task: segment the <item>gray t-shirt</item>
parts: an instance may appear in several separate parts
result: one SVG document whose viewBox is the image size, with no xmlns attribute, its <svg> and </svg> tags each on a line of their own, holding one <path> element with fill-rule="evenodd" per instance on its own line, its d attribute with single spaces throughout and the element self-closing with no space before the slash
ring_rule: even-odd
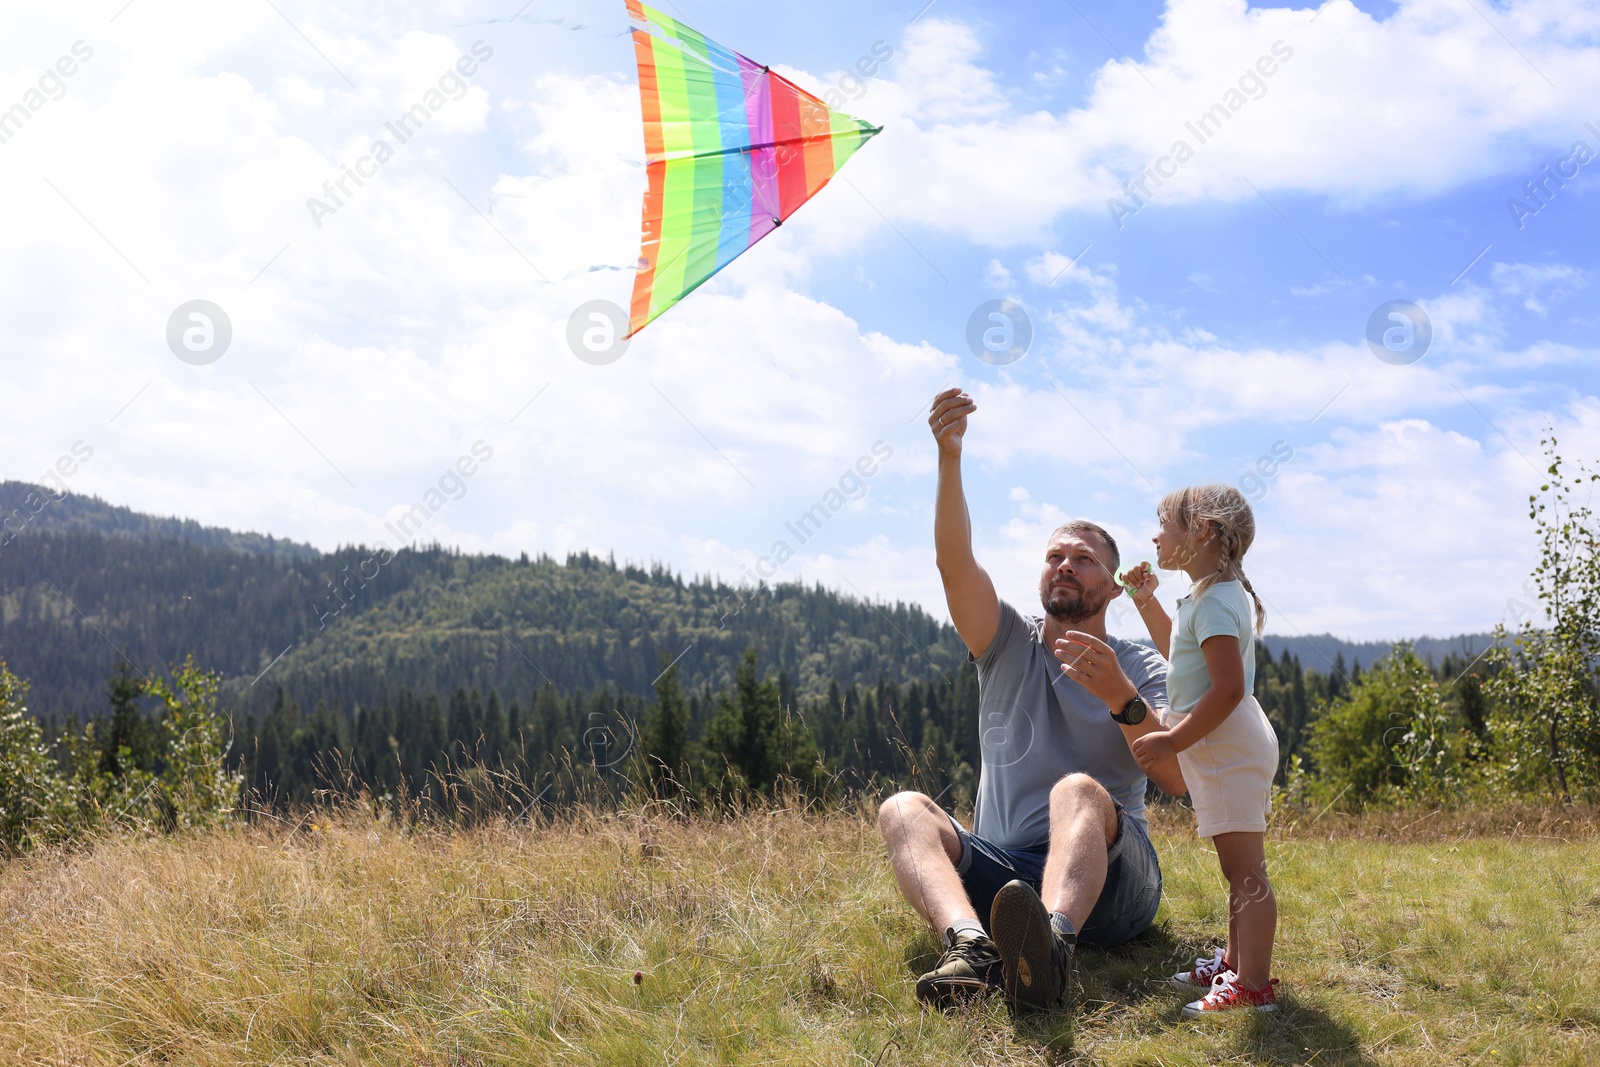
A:
<svg viewBox="0 0 1600 1067">
<path fill-rule="evenodd" d="M 1107 706 L 1066 675 L 1042 639 L 1043 618 L 1024 618 L 1002 599 L 998 629 L 990 646 L 978 659 L 981 767 L 972 832 L 991 843 L 1013 849 L 1046 848 L 1049 840 L 1049 791 L 1060 778 L 1077 771 L 1091 775 L 1136 819 L 1144 823 L 1146 777 L 1133 756 L 1120 726 L 1110 718 Z M 1110 636 L 1107 641 L 1127 677 L 1152 709 L 1167 707 L 1165 660 L 1152 648 Z"/>
</svg>

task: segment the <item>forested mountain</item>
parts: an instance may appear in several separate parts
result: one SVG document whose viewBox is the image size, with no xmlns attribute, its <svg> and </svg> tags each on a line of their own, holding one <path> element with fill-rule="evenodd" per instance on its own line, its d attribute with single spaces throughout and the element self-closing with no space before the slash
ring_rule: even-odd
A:
<svg viewBox="0 0 1600 1067">
<path fill-rule="evenodd" d="M 1329 634 L 1287 636 L 1269 633 L 1260 640 L 1275 659 L 1285 653 L 1302 661 L 1308 668 L 1330 672 L 1339 657 L 1348 665 L 1369 668 L 1392 652 L 1393 641 L 1352 642 Z M 1407 639 L 1421 659 L 1440 667 L 1449 659 L 1465 656 L 1469 660 L 1479 656 L 1494 643 L 1495 635 L 1491 633 L 1478 633 L 1445 638 L 1419 637 Z"/>
<path fill-rule="evenodd" d="M 143 752 L 133 672 L 158 672 L 188 657 L 223 676 L 222 705 L 236 723 L 235 759 L 256 789 L 298 801 L 342 782 L 381 792 L 428 793 L 442 769 L 501 768 L 530 799 L 581 780 L 612 782 L 640 748 L 678 760 L 671 774 L 715 792 L 730 782 L 768 782 L 773 768 L 808 766 L 848 789 L 911 784 L 960 804 L 970 800 L 980 760 L 976 675 L 954 630 L 915 606 L 875 604 L 797 583 L 746 590 L 579 553 L 557 560 L 468 555 L 434 546 L 394 554 L 353 547 L 326 553 L 293 542 L 150 517 L 74 495 L 46 498 L 33 488 L 6 482 L 0 519 L 0 659 L 32 685 L 30 709 L 58 731 L 70 720 L 97 717 L 108 760 L 124 745 Z M 1323 637 L 1269 638 L 1258 647 L 1257 694 L 1281 734 L 1284 762 L 1300 751 L 1318 708 L 1347 691 L 1376 656 L 1366 647 Z M 1436 669 L 1444 678 L 1458 677 L 1487 639 L 1438 642 Z M 1475 715 L 1476 688 L 1457 694 L 1467 720 Z"/>
<path fill-rule="evenodd" d="M 644 697 L 666 662 L 675 662 L 686 689 L 730 684 L 743 650 L 755 647 L 761 672 L 784 671 L 801 696 L 820 697 L 833 680 L 847 686 L 952 677 L 965 655 L 953 630 L 914 606 L 871 604 L 818 587 L 789 584 L 750 590 L 578 554 L 564 561 L 465 555 L 435 546 L 394 555 L 354 547 L 325 553 L 284 541 L 147 517 L 68 494 L 45 505 L 0 548 L 0 656 L 32 684 L 32 707 L 40 713 L 79 717 L 104 707 L 104 682 L 121 652 L 138 664 L 161 667 L 193 654 L 199 663 L 225 675 L 224 699 L 240 714 L 264 714 L 277 687 L 306 708 L 323 702 L 346 713 L 377 702 L 384 687 L 449 694 L 464 686 L 527 702 L 542 687 L 588 692 L 605 687 Z"/>
</svg>

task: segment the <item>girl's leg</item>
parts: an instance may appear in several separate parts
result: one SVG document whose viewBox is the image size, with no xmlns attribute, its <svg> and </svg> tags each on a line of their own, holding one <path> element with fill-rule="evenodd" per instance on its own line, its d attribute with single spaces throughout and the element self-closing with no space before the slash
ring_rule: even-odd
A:
<svg viewBox="0 0 1600 1067">
<path fill-rule="evenodd" d="M 1229 884 L 1230 912 L 1228 957 L 1247 988 L 1260 989 L 1269 983 L 1277 917 L 1276 901 L 1267 873 L 1265 854 L 1265 834 L 1261 832 L 1237 832 L 1217 835 L 1213 838 L 1223 873 Z"/>
</svg>

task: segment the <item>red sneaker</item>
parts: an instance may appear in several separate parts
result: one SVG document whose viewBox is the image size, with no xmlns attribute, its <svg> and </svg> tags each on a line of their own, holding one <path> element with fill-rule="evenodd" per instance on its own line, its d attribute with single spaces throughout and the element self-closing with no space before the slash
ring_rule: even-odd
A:
<svg viewBox="0 0 1600 1067">
<path fill-rule="evenodd" d="M 1182 1013 L 1186 1019 L 1232 1011 L 1253 1011 L 1263 1013 L 1275 1012 L 1277 1008 L 1274 986 L 1279 982 L 1273 978 L 1266 987 L 1258 990 L 1247 989 L 1234 973 L 1226 972 L 1217 976 L 1210 992 L 1203 999 L 1190 1003 L 1183 1008 Z"/>
<path fill-rule="evenodd" d="M 1198 990 L 1204 992 L 1210 990 L 1214 980 L 1218 975 L 1233 972 L 1233 968 L 1226 963 L 1224 949 L 1218 947 L 1213 958 L 1196 958 L 1196 965 L 1193 970 L 1177 973 L 1170 980 L 1173 985 L 1181 988 Z"/>
</svg>

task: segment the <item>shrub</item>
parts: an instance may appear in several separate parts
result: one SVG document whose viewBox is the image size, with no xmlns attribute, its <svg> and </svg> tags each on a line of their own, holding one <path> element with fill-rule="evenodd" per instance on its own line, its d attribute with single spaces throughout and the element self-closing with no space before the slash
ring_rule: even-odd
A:
<svg viewBox="0 0 1600 1067">
<path fill-rule="evenodd" d="M 237 807 L 243 777 L 226 769 L 229 723 L 215 708 L 219 675 L 198 669 L 191 658 L 173 672 L 171 680 L 145 679 L 133 694 L 154 696 L 164 708 L 155 735 L 165 742 L 154 761 L 138 761 L 110 718 L 90 722 L 60 739 L 68 770 L 64 771 L 45 745 L 41 728 L 22 704 L 27 685 L 0 664 L 0 851 L 14 853 L 80 834 L 108 829 L 184 829 L 217 824 Z"/>
<path fill-rule="evenodd" d="M 1346 696 L 1327 707 L 1312 725 L 1308 749 L 1317 771 L 1316 793 L 1321 802 L 1359 808 L 1375 801 L 1441 801 L 1455 795 L 1461 783 L 1463 733 L 1436 677 L 1408 644 L 1401 644 L 1352 685 Z"/>
<path fill-rule="evenodd" d="M 165 764 L 157 781 L 161 820 L 173 829 L 214 825 L 237 808 L 244 776 L 228 770 L 226 760 L 231 737 L 231 724 L 215 710 L 220 676 L 197 668 L 192 657 L 174 671 L 171 685 L 158 677 L 151 680 L 145 690 L 163 704 L 163 723 L 168 739 Z"/>
<path fill-rule="evenodd" d="M 1600 625 L 1600 538 L 1590 506 L 1574 503 L 1582 486 L 1600 481 L 1600 476 L 1579 465 L 1576 475 L 1565 471 L 1553 437 L 1544 442 L 1550 463 L 1545 484 L 1529 498 L 1530 514 L 1540 534 L 1540 561 L 1528 586 L 1542 603 L 1548 627 L 1535 627 L 1531 610 L 1513 647 L 1497 649 L 1492 667 L 1498 668 L 1485 689 L 1495 703 L 1488 720 L 1494 741 L 1498 778 L 1510 790 L 1526 793 L 1551 793 L 1565 801 L 1575 795 L 1600 796 Z"/>
<path fill-rule="evenodd" d="M 27 686 L 0 662 L 0 853 L 16 853 L 64 834 L 72 822 L 71 793 L 43 741 L 42 731 L 37 720 L 28 715 L 24 703 Z"/>
</svg>

